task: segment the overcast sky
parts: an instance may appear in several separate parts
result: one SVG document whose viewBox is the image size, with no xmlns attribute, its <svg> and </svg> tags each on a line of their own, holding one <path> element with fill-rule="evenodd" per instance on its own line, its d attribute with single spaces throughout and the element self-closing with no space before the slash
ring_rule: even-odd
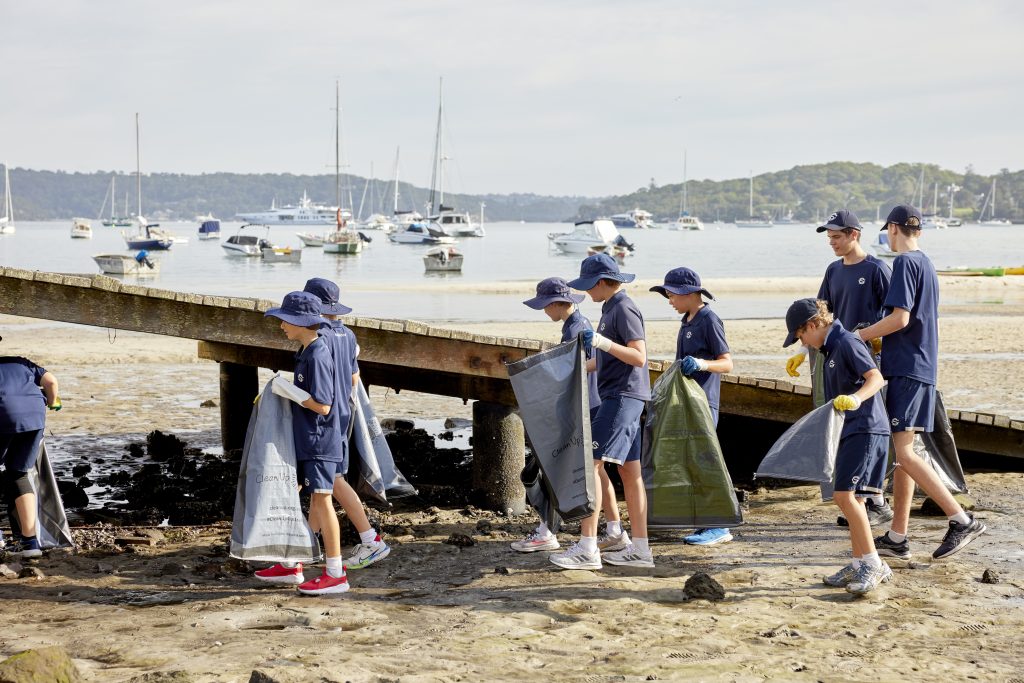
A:
<svg viewBox="0 0 1024 683">
<path fill-rule="evenodd" d="M 598 195 L 628 193 L 656 178 L 658 185 L 681 181 L 685 146 L 690 178 L 725 179 L 831 160 L 932 162 L 958 170 L 971 163 L 981 173 L 1024 167 L 1024 2 L 1010 1 L 850 2 L 627 0 L 483 0 L 226 2 L 217 0 L 36 2 L 0 0 L 0 162 L 38 170 L 134 170 L 134 112 L 141 113 L 143 172 L 257 172 L 328 173 L 333 162 L 334 82 L 341 82 L 345 156 L 353 173 L 390 178 L 396 146 L 402 145 L 402 180 L 428 185 L 438 96 L 438 78 L 443 75 L 451 191 Z"/>
</svg>

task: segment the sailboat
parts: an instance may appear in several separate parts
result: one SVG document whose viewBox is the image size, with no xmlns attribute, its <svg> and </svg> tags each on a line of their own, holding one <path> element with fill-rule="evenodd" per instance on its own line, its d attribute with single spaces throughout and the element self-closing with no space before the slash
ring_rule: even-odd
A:
<svg viewBox="0 0 1024 683">
<path fill-rule="evenodd" d="M 359 234 L 348 226 L 348 222 L 352 217 L 350 210 L 343 212 L 341 205 L 340 161 L 340 86 L 336 80 L 336 104 L 335 109 L 336 115 L 335 148 L 336 202 L 336 227 L 335 231 L 326 235 L 323 240 L 323 249 L 325 253 L 356 254 L 362 250 L 362 242 Z"/>
<path fill-rule="evenodd" d="M 474 224 L 470 214 L 444 205 L 444 187 L 445 163 L 451 159 L 445 155 L 443 136 L 443 78 L 439 86 L 439 103 L 429 203 L 429 219 L 433 228 L 447 235 L 467 237 L 483 237 L 485 233 L 482 225 Z"/>
<path fill-rule="evenodd" d="M 996 183 L 996 178 L 993 178 L 990 192 L 986 199 L 979 216 L 979 223 L 987 225 L 1010 225 L 1011 221 L 1004 219 L 998 219 L 995 217 Z M 989 209 L 989 216 L 988 220 L 984 219 L 986 207 Z"/>
<path fill-rule="evenodd" d="M 758 219 L 753 216 L 753 174 L 751 170 L 750 175 L 749 208 L 748 209 L 748 218 L 744 220 L 735 219 L 735 225 L 739 228 L 769 228 L 773 226 L 772 219 Z"/>
<path fill-rule="evenodd" d="M 680 206 L 679 215 L 675 224 L 669 227 L 673 230 L 695 230 L 700 231 L 704 230 L 704 225 L 700 218 L 690 215 L 687 209 L 687 158 L 686 149 L 684 151 L 683 188 Z"/>
<path fill-rule="evenodd" d="M 0 234 L 14 234 L 16 230 L 13 220 L 13 209 L 9 176 L 9 170 L 6 164 L 4 166 L 4 180 L 5 184 L 4 203 L 4 213 L 0 217 Z"/>
<path fill-rule="evenodd" d="M 148 224 L 142 212 L 141 177 L 141 170 L 139 144 L 139 114 L 136 112 L 135 119 L 136 124 L 137 198 L 137 213 L 135 217 L 138 230 L 137 234 L 131 235 L 122 230 L 122 235 L 129 249 L 138 250 L 169 250 L 174 242 L 173 238 L 159 230 L 159 224 Z"/>
<path fill-rule="evenodd" d="M 126 192 L 125 196 L 124 211 L 122 216 L 115 216 L 116 190 L 116 174 L 112 174 L 111 182 L 108 188 L 108 193 L 105 195 L 103 203 L 99 212 L 98 218 L 102 216 L 107 204 L 108 198 L 110 202 L 110 212 L 109 217 L 101 221 L 103 226 L 110 227 L 129 227 L 133 225 L 132 220 L 128 215 L 128 196 Z"/>
</svg>

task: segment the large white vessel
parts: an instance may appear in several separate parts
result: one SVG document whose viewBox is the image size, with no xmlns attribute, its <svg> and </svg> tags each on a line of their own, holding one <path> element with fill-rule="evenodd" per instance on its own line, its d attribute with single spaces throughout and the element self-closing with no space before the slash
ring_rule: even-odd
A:
<svg viewBox="0 0 1024 683">
<path fill-rule="evenodd" d="M 550 233 L 548 237 L 551 245 L 565 253 L 584 254 L 595 247 L 605 248 L 613 246 L 621 240 L 621 236 L 612 221 L 607 219 L 599 219 L 592 221 L 582 221 L 575 224 L 572 232 L 564 233 Z"/>
<path fill-rule="evenodd" d="M 335 225 L 337 221 L 338 208 L 312 202 L 304 191 L 298 205 L 288 205 L 278 208 L 274 201 L 268 211 L 235 214 L 237 219 L 250 223 L 269 225 Z"/>
<path fill-rule="evenodd" d="M 616 228 L 627 228 L 646 229 L 653 226 L 653 217 L 651 213 L 639 208 L 636 208 L 627 212 L 613 215 L 609 218 Z"/>
</svg>

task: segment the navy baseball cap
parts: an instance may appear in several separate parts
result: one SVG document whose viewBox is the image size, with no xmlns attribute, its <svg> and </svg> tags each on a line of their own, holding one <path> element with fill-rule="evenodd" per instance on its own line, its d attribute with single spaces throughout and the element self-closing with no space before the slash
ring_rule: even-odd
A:
<svg viewBox="0 0 1024 683">
<path fill-rule="evenodd" d="M 784 348 L 789 346 L 796 342 L 796 332 L 805 324 L 818 313 L 817 300 L 814 298 L 805 298 L 793 302 L 787 311 L 786 316 L 786 321 L 788 332 L 786 339 L 783 345 Z"/>
<path fill-rule="evenodd" d="M 621 273 L 615 260 L 608 254 L 601 252 L 585 258 L 581 263 L 580 274 L 578 278 L 568 282 L 568 286 L 574 289 L 585 291 L 592 289 L 601 279 L 608 279 L 624 283 L 632 282 L 635 278 L 634 274 Z"/>
<path fill-rule="evenodd" d="M 890 222 L 899 225 L 907 225 L 910 218 L 916 218 L 918 222 L 917 228 L 921 227 L 922 221 L 922 217 L 920 211 L 912 205 L 897 205 L 890 211 L 886 220 L 881 229 L 885 229 Z"/>
<path fill-rule="evenodd" d="M 816 228 L 816 232 L 820 233 L 829 230 L 841 230 L 849 228 L 855 229 L 861 231 L 862 227 L 857 217 L 852 211 L 844 210 L 840 210 L 831 214 L 825 224 Z"/>
<path fill-rule="evenodd" d="M 536 287 L 536 296 L 523 302 L 527 306 L 536 310 L 541 310 L 551 303 L 562 302 L 578 304 L 585 299 L 585 295 L 572 293 L 567 282 L 563 278 L 551 277 L 539 282 Z"/>
<path fill-rule="evenodd" d="M 714 300 L 713 295 L 702 287 L 699 275 L 690 268 L 680 267 L 669 271 L 665 276 L 663 285 L 651 287 L 650 291 L 657 292 L 668 298 L 669 294 L 683 295 L 700 292 L 709 299 Z"/>
<path fill-rule="evenodd" d="M 323 278 L 310 278 L 305 285 L 303 291 L 315 295 L 320 299 L 322 307 L 321 313 L 331 315 L 346 315 L 353 310 L 349 307 L 344 305 L 339 302 L 340 292 L 338 285 L 331 281 Z"/>
<path fill-rule="evenodd" d="M 328 321 L 321 316 L 322 306 L 319 298 L 311 293 L 295 291 L 285 295 L 280 307 L 269 309 L 265 312 L 265 317 L 275 317 L 291 324 L 304 327 L 324 324 Z"/>
</svg>

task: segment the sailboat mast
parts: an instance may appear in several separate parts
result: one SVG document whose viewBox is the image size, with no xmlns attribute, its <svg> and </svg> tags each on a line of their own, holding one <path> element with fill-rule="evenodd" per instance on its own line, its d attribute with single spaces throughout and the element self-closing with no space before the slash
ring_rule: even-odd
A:
<svg viewBox="0 0 1024 683">
<path fill-rule="evenodd" d="M 135 116 L 136 122 L 136 150 L 137 172 L 137 217 L 142 217 L 141 190 L 141 172 L 139 144 L 140 137 L 139 134 L 139 115 L 137 112 Z"/>
<path fill-rule="evenodd" d="M 938 182 L 934 182 L 934 187 L 933 202 L 932 209 L 932 213 L 938 215 Z"/>
<path fill-rule="evenodd" d="M 116 172 L 112 176 L 110 191 L 110 219 L 112 223 L 115 217 L 116 193 Z"/>
<path fill-rule="evenodd" d="M 753 199 L 753 173 L 751 169 L 750 173 L 749 196 L 749 201 L 748 216 L 752 218 L 753 216 L 753 211 L 752 207 Z"/>
<path fill-rule="evenodd" d="M 429 211 L 430 215 L 436 215 L 435 201 L 439 185 L 438 181 L 441 181 L 440 185 L 443 185 L 443 177 L 438 177 L 442 174 L 439 170 L 441 166 L 442 132 L 443 92 L 443 77 L 439 81 L 439 104 L 432 173 L 429 203 Z"/>
<path fill-rule="evenodd" d="M 996 178 L 993 178 L 991 193 L 991 197 L 992 199 L 990 209 L 990 219 L 995 220 L 996 216 L 996 212 L 995 208 L 996 204 Z"/>
<path fill-rule="evenodd" d="M 335 107 L 336 119 L 335 136 L 336 140 L 335 159 L 336 203 L 336 207 L 340 212 L 341 202 L 340 194 L 341 190 L 340 179 L 340 94 L 338 81 L 336 81 L 336 103 Z M 337 221 L 340 223 L 340 213 Z"/>
<path fill-rule="evenodd" d="M 687 151 L 684 147 L 683 191 L 683 204 L 682 211 L 684 215 L 687 210 Z"/>
<path fill-rule="evenodd" d="M 399 186 L 399 171 L 400 145 L 396 149 L 396 153 L 394 167 L 394 187 L 393 210 L 393 214 L 397 214 L 398 210 Z"/>
</svg>

